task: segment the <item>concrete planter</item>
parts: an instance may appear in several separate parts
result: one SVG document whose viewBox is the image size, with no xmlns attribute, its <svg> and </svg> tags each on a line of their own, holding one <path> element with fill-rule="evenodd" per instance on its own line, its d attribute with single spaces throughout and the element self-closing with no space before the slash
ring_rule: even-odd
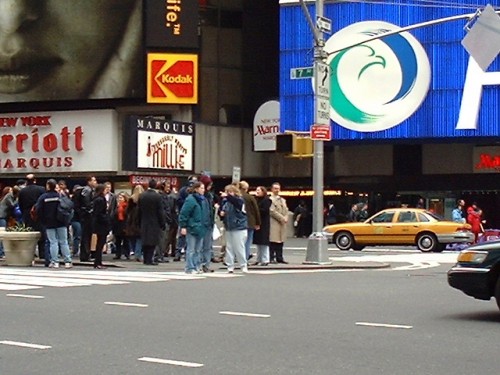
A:
<svg viewBox="0 0 500 375">
<path fill-rule="evenodd" d="M 5 255 L 5 264 L 11 266 L 31 266 L 35 256 L 36 246 L 40 236 L 40 232 L 18 232 L 0 231 L 0 238 L 3 243 Z"/>
</svg>

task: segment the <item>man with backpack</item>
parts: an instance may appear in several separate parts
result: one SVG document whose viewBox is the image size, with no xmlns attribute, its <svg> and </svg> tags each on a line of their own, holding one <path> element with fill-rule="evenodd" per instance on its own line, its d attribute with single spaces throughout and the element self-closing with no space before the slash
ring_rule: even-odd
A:
<svg viewBox="0 0 500 375">
<path fill-rule="evenodd" d="M 49 242 L 50 254 L 50 260 L 49 267 L 54 268 L 59 268 L 59 248 L 64 258 L 65 268 L 72 268 L 72 258 L 69 250 L 67 229 L 70 219 L 70 214 L 66 213 L 67 209 L 65 204 L 61 205 L 61 200 L 64 196 L 71 203 L 69 197 L 60 195 L 56 190 L 57 182 L 53 179 L 49 179 L 46 184 L 46 192 L 39 197 L 35 206 L 38 219 L 45 228 L 47 238 Z M 72 211 L 72 203 L 71 208 Z"/>
</svg>

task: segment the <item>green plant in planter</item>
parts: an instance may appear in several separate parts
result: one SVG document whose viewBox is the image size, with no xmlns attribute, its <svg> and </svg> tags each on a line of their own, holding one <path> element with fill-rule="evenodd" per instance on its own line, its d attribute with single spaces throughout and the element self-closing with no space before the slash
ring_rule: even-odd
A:
<svg viewBox="0 0 500 375">
<path fill-rule="evenodd" d="M 29 226 L 25 226 L 27 225 L 23 223 L 16 223 L 16 225 L 11 227 L 6 228 L 6 231 L 11 232 L 32 232 L 35 230 L 31 227 Z"/>
</svg>

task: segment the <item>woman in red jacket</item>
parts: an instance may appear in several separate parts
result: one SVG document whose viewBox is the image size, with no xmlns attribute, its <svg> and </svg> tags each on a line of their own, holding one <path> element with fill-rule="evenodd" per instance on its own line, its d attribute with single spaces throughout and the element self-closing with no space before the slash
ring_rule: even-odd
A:
<svg viewBox="0 0 500 375">
<path fill-rule="evenodd" d="M 476 203 L 473 203 L 467 210 L 467 223 L 471 224 L 471 229 L 475 236 L 474 244 L 475 243 L 476 243 L 478 239 L 479 233 L 482 233 L 483 231 L 481 218 L 482 214 L 482 210 L 477 207 Z"/>
</svg>

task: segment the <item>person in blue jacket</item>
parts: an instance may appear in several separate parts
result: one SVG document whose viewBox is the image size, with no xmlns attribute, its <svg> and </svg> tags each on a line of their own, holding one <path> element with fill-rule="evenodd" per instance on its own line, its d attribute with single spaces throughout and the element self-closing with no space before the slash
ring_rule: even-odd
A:
<svg viewBox="0 0 500 375">
<path fill-rule="evenodd" d="M 248 223 L 244 200 L 238 187 L 234 185 L 227 185 L 224 192 L 221 194 L 223 202 L 220 208 L 219 213 L 223 220 L 226 232 L 226 251 L 225 260 L 229 274 L 234 272 L 234 262 L 236 258 L 240 264 L 240 268 L 243 273 L 248 273 L 247 260 L 245 249 L 245 245 L 247 238 L 247 225 Z"/>
<path fill-rule="evenodd" d="M 202 263 L 201 254 L 204 236 L 208 231 L 212 231 L 209 203 L 204 195 L 205 191 L 205 185 L 198 181 L 191 186 L 191 192 L 186 198 L 179 215 L 179 222 L 180 234 L 186 236 L 186 258 L 185 271 L 187 274 L 202 273 Z"/>
</svg>

